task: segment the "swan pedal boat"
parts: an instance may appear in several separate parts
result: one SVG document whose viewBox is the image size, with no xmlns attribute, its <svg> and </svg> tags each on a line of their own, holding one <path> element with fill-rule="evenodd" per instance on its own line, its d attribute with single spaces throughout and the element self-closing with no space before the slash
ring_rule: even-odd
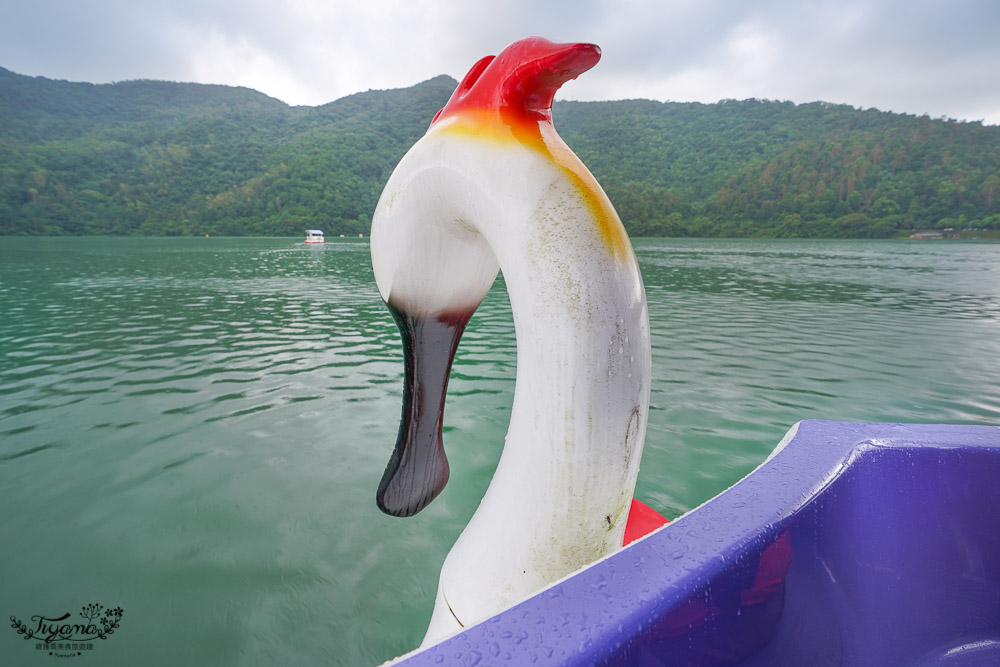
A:
<svg viewBox="0 0 1000 667">
<path fill-rule="evenodd" d="M 837 422 L 808 419 L 795 425 L 761 466 L 715 498 L 620 551 L 577 572 L 495 616 L 392 663 L 409 667 L 437 665 L 734 665 L 761 666 L 841 665 L 1000 666 L 1000 426 Z"/>
<path fill-rule="evenodd" d="M 511 422 L 499 465 L 483 501 L 444 562 L 429 630 L 420 649 L 395 661 L 405 665 L 897 665 L 1000 664 L 1000 427 L 802 421 L 794 426 L 761 466 L 713 500 L 670 523 L 632 498 L 648 415 L 650 363 L 648 314 L 638 264 L 622 223 L 595 179 L 554 131 L 550 110 L 557 88 L 596 64 L 601 52 L 594 44 L 559 44 L 529 37 L 474 65 L 429 128 L 392 173 L 373 216 L 370 248 L 376 283 L 401 332 L 405 363 L 403 406 L 397 442 L 377 493 L 377 504 L 386 513 L 403 517 L 419 513 L 442 489 L 450 474 L 440 435 L 448 375 L 464 326 L 502 269 L 513 309 L 518 361 Z"/>
</svg>

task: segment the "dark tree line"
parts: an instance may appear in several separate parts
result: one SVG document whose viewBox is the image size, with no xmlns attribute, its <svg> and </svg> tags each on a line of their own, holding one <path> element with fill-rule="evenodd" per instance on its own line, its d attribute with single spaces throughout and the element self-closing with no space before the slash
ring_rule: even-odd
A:
<svg viewBox="0 0 1000 667">
<path fill-rule="evenodd" d="M 393 167 L 451 94 L 457 82 L 443 75 L 407 89 L 361 93 L 318 107 L 291 107 L 250 89 L 150 81 L 98 85 L 25 77 L 0 68 L 0 234 L 300 235 L 305 228 L 321 227 L 329 234 L 367 233 L 375 203 Z M 912 228 L 1000 228 L 1000 127 L 910 116 L 822 103 L 802 104 L 753 100 L 692 104 L 634 100 L 615 102 L 558 102 L 554 111 L 558 130 L 603 184 L 632 235 L 886 237 Z"/>
</svg>

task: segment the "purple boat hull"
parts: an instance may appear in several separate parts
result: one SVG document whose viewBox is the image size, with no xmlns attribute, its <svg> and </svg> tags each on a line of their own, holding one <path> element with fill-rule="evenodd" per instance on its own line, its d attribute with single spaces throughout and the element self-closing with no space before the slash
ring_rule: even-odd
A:
<svg viewBox="0 0 1000 667">
<path fill-rule="evenodd" d="M 499 664 L 536 665 L 1000 665 L 1000 427 L 802 421 L 767 462 L 724 493 L 652 535 L 478 625 L 399 662 L 408 666 Z"/>
</svg>

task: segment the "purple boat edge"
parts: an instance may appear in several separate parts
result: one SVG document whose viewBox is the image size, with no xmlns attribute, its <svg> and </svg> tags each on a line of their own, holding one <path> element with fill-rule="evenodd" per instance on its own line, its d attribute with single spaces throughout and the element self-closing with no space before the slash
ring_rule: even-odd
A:
<svg viewBox="0 0 1000 667">
<path fill-rule="evenodd" d="M 558 582 L 526 600 L 435 645 L 400 657 L 391 664 L 418 665 L 530 664 L 539 665 L 608 664 L 662 665 L 681 664 L 795 665 L 802 664 L 966 664 L 1000 659 L 1000 426 L 866 423 L 805 420 L 795 425 L 761 466 L 718 496 L 626 548 Z"/>
</svg>

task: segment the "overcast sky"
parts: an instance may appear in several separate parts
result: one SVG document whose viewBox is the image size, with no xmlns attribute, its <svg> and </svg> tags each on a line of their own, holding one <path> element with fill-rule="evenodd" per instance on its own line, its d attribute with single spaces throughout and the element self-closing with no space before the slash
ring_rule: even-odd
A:
<svg viewBox="0 0 1000 667">
<path fill-rule="evenodd" d="M 594 69 L 563 87 L 559 98 L 589 100 L 637 98 L 703 102 L 748 98 L 845 103 L 852 106 L 1000 124 L 1000 0 L 989 0 L 431 0 L 0 0 L 0 66 L 22 74 L 100 83 L 140 78 L 248 86 L 294 105 L 319 105 L 362 90 L 406 87 L 443 73 L 459 79 L 473 62 L 523 36 L 539 35 L 555 41 L 590 41 L 602 47 L 603 59 Z"/>
</svg>

